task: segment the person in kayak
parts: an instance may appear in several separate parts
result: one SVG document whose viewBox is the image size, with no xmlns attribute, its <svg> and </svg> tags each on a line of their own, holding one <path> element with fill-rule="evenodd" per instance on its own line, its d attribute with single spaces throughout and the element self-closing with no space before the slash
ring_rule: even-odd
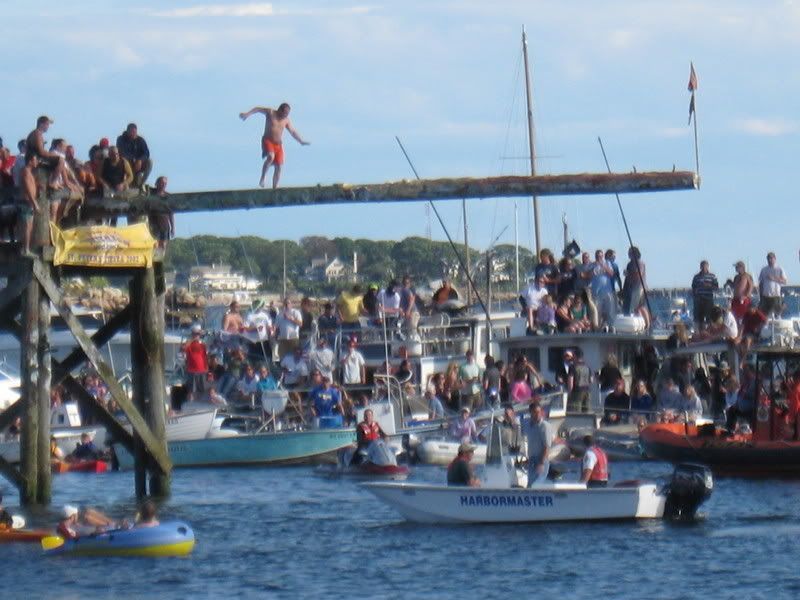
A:
<svg viewBox="0 0 800 600">
<path fill-rule="evenodd" d="M 1 492 L 0 494 L 0 529 L 11 529 L 13 526 L 13 517 L 2 505 L 3 497 Z"/>
<path fill-rule="evenodd" d="M 586 484 L 588 488 L 603 487 L 607 487 L 609 478 L 608 459 L 604 451 L 599 447 L 595 443 L 592 435 L 586 435 L 583 439 L 584 445 L 586 449 L 582 462 L 582 473 L 580 481 Z"/>
<path fill-rule="evenodd" d="M 70 505 L 65 505 L 63 508 L 63 518 L 59 523 L 56 529 L 58 535 L 66 540 L 73 539 L 77 539 L 79 536 L 78 528 L 79 516 L 79 510 L 76 506 Z"/>
<path fill-rule="evenodd" d="M 62 461 L 65 457 L 64 451 L 58 447 L 57 442 L 55 436 L 51 436 L 50 441 L 50 454 L 51 462 L 58 462 Z"/>
<path fill-rule="evenodd" d="M 458 449 L 458 454 L 448 467 L 447 474 L 447 482 L 448 486 L 459 486 L 480 487 L 480 482 L 475 475 L 470 461 L 472 460 L 476 446 L 466 443 L 462 443 Z"/>
<path fill-rule="evenodd" d="M 80 444 L 77 444 L 75 449 L 67 458 L 68 461 L 74 461 L 97 460 L 101 458 L 103 453 L 99 450 L 88 433 L 81 433 Z"/>
<path fill-rule="evenodd" d="M 152 500 L 146 500 L 141 506 L 134 528 L 146 528 L 159 526 L 160 523 L 157 517 L 157 508 L 155 504 Z"/>
</svg>

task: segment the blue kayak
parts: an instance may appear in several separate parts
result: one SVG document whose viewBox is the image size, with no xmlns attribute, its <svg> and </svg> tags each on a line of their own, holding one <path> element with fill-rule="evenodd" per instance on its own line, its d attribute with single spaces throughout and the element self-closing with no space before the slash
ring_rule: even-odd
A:
<svg viewBox="0 0 800 600">
<path fill-rule="evenodd" d="M 191 553 L 195 544 L 195 536 L 190 526 L 180 521 L 164 522 L 157 526 L 114 530 L 80 537 L 73 540 L 65 540 L 58 536 L 48 536 L 41 541 L 46 555 L 107 556 L 132 556 L 153 557 L 184 556 Z"/>
</svg>

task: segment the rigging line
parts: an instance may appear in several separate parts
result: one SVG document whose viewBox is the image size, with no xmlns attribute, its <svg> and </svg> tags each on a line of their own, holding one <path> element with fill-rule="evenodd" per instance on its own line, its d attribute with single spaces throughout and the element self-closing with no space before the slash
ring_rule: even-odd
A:
<svg viewBox="0 0 800 600">
<path fill-rule="evenodd" d="M 472 289 L 480 305 L 486 316 L 489 331 L 491 332 L 492 324 L 490 313 L 485 304 L 470 274 L 470 272 L 456 246 L 445 225 L 435 204 L 430 199 L 428 201 L 448 239 L 462 270 L 463 270 Z M 418 180 L 422 180 L 398 136 L 394 136 L 415 176 Z"/>
<path fill-rule="evenodd" d="M 653 314 L 645 281 L 642 276 L 640 261 L 636 259 L 630 259 L 634 261 L 640 281 L 642 285 L 642 290 L 647 308 L 652 320 Z M 626 232 L 630 247 L 634 246 L 624 211 L 622 207 L 621 201 L 618 193 L 615 194 L 616 199 Z M 600 147 L 608 172 L 611 173 L 610 165 L 601 139 L 598 135 L 598 140 Z"/>
<path fill-rule="evenodd" d="M 517 103 L 517 95 L 512 92 L 518 88 L 518 87 L 521 70 L 522 58 L 522 53 L 521 50 L 518 54 L 518 59 L 515 72 L 511 96 L 511 104 L 509 108 L 507 122 L 506 130 L 504 138 L 504 148 L 508 149 L 512 122 L 512 121 Z M 505 158 L 501 155 L 501 172 L 505 172 Z"/>
</svg>

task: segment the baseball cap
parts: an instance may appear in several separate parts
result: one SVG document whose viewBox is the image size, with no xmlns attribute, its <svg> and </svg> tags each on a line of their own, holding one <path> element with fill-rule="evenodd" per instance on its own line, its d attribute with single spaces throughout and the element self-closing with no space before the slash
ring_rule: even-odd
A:
<svg viewBox="0 0 800 600">
<path fill-rule="evenodd" d="M 63 514 L 64 518 L 69 518 L 78 515 L 79 510 L 76 506 L 72 505 L 64 505 L 63 509 Z"/>
<path fill-rule="evenodd" d="M 99 142 L 99 146 L 102 148 L 108 148 L 110 145 L 109 139 L 105 137 L 102 137 Z"/>
<path fill-rule="evenodd" d="M 461 454 L 469 453 L 470 452 L 474 452 L 476 448 L 474 445 L 464 442 L 465 443 L 461 443 L 458 449 L 458 453 Z"/>
</svg>

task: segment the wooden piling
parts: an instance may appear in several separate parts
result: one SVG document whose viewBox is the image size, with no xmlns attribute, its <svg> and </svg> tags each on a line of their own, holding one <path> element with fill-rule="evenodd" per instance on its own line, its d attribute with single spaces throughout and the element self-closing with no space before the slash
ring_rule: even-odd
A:
<svg viewBox="0 0 800 600">
<path fill-rule="evenodd" d="M 21 504 L 25 506 L 37 505 L 38 500 L 39 465 L 38 458 L 38 432 L 40 423 L 38 395 L 38 344 L 39 340 L 38 327 L 39 322 L 38 315 L 40 304 L 40 287 L 36 280 L 31 280 L 23 294 L 22 319 L 22 334 L 20 358 L 21 394 L 23 405 L 21 416 L 22 421 L 20 441 L 20 473 L 23 486 L 19 491 Z"/>
<path fill-rule="evenodd" d="M 143 415 L 153 435 L 167 453 L 166 434 L 166 389 L 164 369 L 163 324 L 163 301 L 159 303 L 154 268 L 143 268 L 133 276 L 130 287 L 131 309 L 131 350 L 134 403 Z M 145 470 L 149 471 L 149 495 L 166 496 L 170 491 L 170 474 L 155 467 L 149 462 L 138 440 L 135 446 L 136 496 L 144 495 L 146 484 Z"/>
</svg>

